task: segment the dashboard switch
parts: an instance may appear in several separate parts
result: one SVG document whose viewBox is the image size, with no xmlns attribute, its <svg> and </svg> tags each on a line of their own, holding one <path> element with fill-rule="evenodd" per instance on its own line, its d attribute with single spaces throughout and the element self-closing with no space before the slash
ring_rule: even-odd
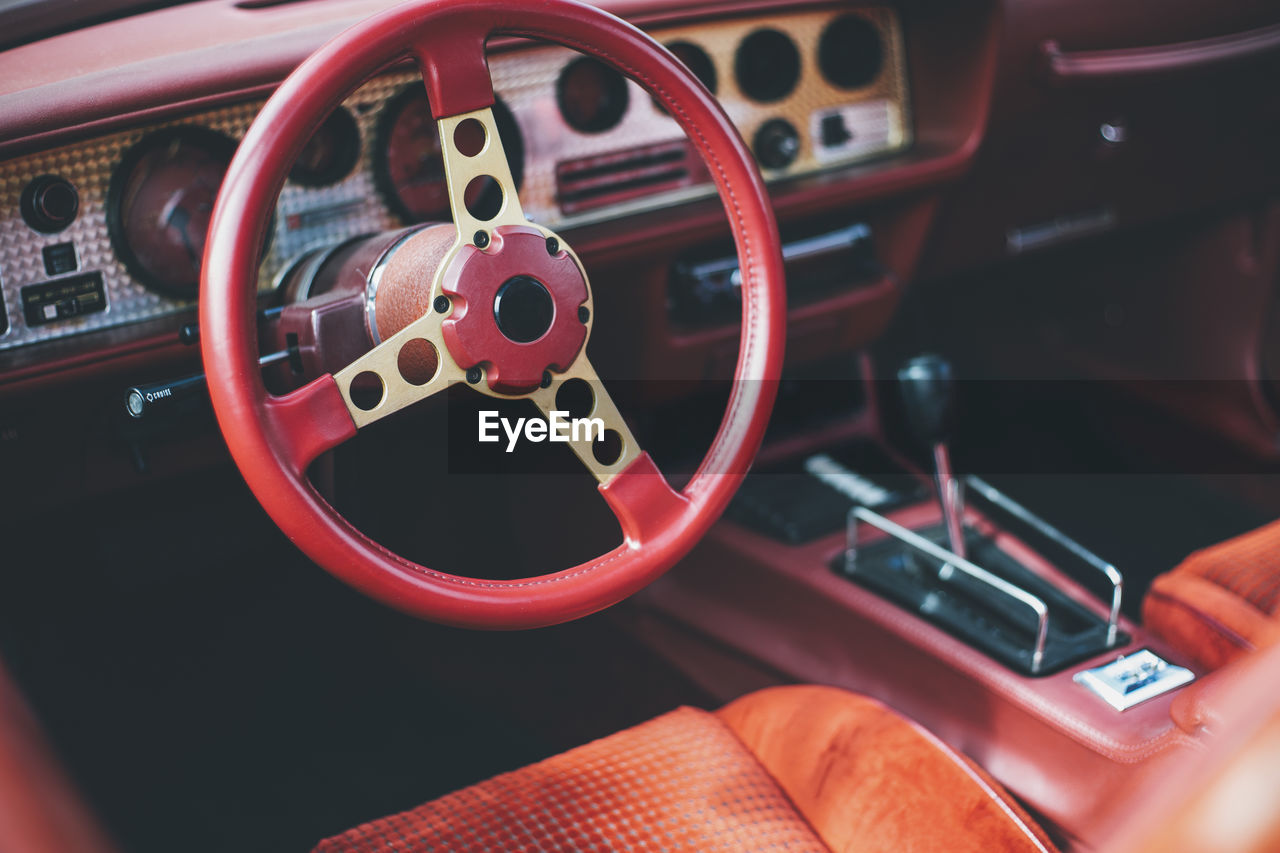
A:
<svg viewBox="0 0 1280 853">
<path fill-rule="evenodd" d="M 823 146 L 829 148 L 838 147 L 852 139 L 853 135 L 846 126 L 843 114 L 838 112 L 824 116 L 821 120 L 821 140 Z"/>
<path fill-rule="evenodd" d="M 758 130 L 754 138 L 754 147 L 757 158 L 761 165 L 770 169 L 784 169 L 792 164 L 800 151 L 800 140 L 796 128 L 789 122 L 783 119 L 771 119 Z"/>
<path fill-rule="evenodd" d="M 75 271 L 78 265 L 74 243 L 64 242 L 43 247 L 42 252 L 45 269 L 47 274 L 52 277 Z"/>
<path fill-rule="evenodd" d="M 41 284 L 22 287 L 21 294 L 27 327 L 33 327 L 90 313 L 104 311 L 107 307 L 102 275 L 99 271 L 63 278 Z"/>
<path fill-rule="evenodd" d="M 886 99 L 877 99 L 838 107 L 815 110 L 810 116 L 809 131 L 815 141 L 814 154 L 821 163 L 828 163 L 853 157 L 869 155 L 892 147 L 901 116 L 895 103 Z"/>
</svg>

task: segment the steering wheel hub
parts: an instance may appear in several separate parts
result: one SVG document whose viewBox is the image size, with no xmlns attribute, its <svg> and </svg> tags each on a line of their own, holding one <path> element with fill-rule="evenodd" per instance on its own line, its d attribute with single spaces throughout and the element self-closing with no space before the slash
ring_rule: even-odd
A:
<svg viewBox="0 0 1280 853">
<path fill-rule="evenodd" d="M 495 228 L 485 249 L 466 243 L 444 271 L 441 290 L 451 298 L 455 307 L 443 324 L 442 333 L 453 359 L 464 369 L 483 365 L 490 390 L 515 395 L 539 387 L 546 370 L 562 372 L 572 364 L 587 341 L 588 325 L 580 319 L 579 308 L 586 304 L 590 295 L 585 275 L 572 255 L 557 242 L 550 243 L 543 232 L 530 226 L 510 225 Z"/>
</svg>

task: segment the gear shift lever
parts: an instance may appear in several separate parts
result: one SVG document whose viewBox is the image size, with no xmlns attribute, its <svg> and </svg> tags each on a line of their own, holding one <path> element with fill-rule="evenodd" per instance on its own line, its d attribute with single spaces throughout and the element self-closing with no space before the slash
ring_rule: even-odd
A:
<svg viewBox="0 0 1280 853">
<path fill-rule="evenodd" d="M 925 354 L 911 359 L 898 371 L 898 380 L 908 422 L 917 439 L 932 449 L 935 467 L 935 483 L 947 533 L 950 550 L 961 558 L 966 556 L 962 519 L 963 515 L 961 483 L 953 476 L 947 440 L 950 432 L 954 405 L 954 388 L 951 364 L 939 355 Z"/>
</svg>

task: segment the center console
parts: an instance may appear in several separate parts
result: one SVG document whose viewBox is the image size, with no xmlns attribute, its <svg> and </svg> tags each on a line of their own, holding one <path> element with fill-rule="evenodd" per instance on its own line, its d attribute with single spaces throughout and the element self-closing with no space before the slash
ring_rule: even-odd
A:
<svg viewBox="0 0 1280 853">
<path fill-rule="evenodd" d="M 932 478 L 899 454 L 883 435 L 873 404 L 842 443 L 775 459 L 751 475 L 723 521 L 686 561 L 639 596 L 629 618 L 635 631 L 703 687 L 724 699 L 770 684 L 793 681 L 833 684 L 870 695 L 917 720 L 977 762 L 1062 832 L 1064 843 L 1087 848 L 1102 838 L 1133 786 L 1159 766 L 1158 756 L 1195 740 L 1172 721 L 1171 704 L 1196 675 L 1173 651 L 1122 615 L 1123 578 L 1118 570 L 988 481 L 952 473 L 947 440 L 951 405 L 950 368 L 934 356 L 910 361 L 898 378 L 906 420 L 935 462 Z"/>
</svg>

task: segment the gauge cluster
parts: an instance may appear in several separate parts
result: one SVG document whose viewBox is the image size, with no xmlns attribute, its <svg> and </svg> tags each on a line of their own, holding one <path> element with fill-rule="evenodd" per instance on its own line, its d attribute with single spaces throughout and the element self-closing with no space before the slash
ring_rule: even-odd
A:
<svg viewBox="0 0 1280 853">
<path fill-rule="evenodd" d="M 158 131 L 143 138 L 128 150 L 113 173 L 107 196 L 107 224 L 113 248 L 133 277 L 152 289 L 182 299 L 197 296 L 206 232 L 221 183 L 237 144 L 224 134 L 200 126 L 179 126 Z"/>
<path fill-rule="evenodd" d="M 163 124 L 104 136 L 0 164 L 0 350 L 189 310 L 197 295 L 207 226 L 217 192 L 235 149 L 262 101 L 224 107 Z M 794 177 L 902 150 L 912 141 L 899 21 L 893 11 L 878 7 L 739 18 L 657 30 L 654 34 L 717 96 L 753 150 L 768 181 Z M 715 194 L 708 173 L 671 116 L 635 83 L 595 60 L 555 46 L 534 46 L 492 56 L 496 116 L 525 211 L 537 221 L 560 230 Z M 260 267 L 260 287 L 270 291 L 293 263 L 310 250 L 405 224 L 450 218 L 438 137 L 420 78 L 411 70 L 388 72 L 365 84 L 331 114 L 302 151 L 281 192 Z M 497 188 L 473 186 L 466 203 L 483 209 Z"/>
<path fill-rule="evenodd" d="M 424 87 L 410 82 L 384 108 L 378 123 L 373 152 L 373 174 L 382 198 L 391 210 L 405 223 L 448 220 L 451 216 L 442 158 L 440 137 L 432 116 Z M 514 117 L 499 97 L 493 108 L 494 116 L 517 186 L 522 180 L 524 161 L 522 136 Z M 501 190 L 494 181 L 470 188 L 473 197 L 467 199 L 468 208 L 496 213 L 501 203 Z"/>
</svg>

